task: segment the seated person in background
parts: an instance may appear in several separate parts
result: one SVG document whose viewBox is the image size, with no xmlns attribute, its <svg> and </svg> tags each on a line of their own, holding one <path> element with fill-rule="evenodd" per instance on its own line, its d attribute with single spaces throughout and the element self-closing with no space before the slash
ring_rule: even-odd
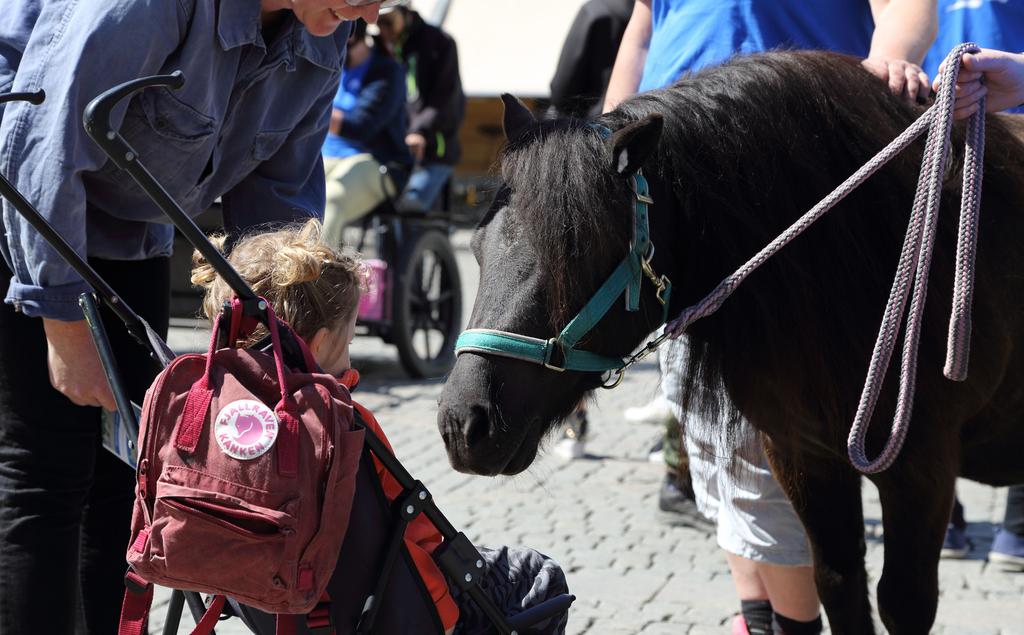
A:
<svg viewBox="0 0 1024 635">
<path fill-rule="evenodd" d="M 465 113 L 465 99 L 460 78 L 457 48 L 454 40 L 439 28 L 425 22 L 418 13 L 404 6 L 383 11 L 377 23 L 383 41 L 406 66 L 409 93 L 407 99 L 409 122 L 405 141 L 416 160 L 416 166 L 398 203 L 399 210 L 424 211 L 432 208 L 460 157 L 461 151 L 457 135 Z"/>
<path fill-rule="evenodd" d="M 413 159 L 405 145 L 404 135 L 407 125 L 405 106 L 406 93 L 404 71 L 383 46 L 367 40 L 366 23 L 361 20 L 356 22 L 348 42 L 347 54 L 338 92 L 335 98 L 328 135 L 323 147 L 326 179 L 326 203 L 324 221 L 324 235 L 327 242 L 336 247 L 341 245 L 344 226 L 366 215 L 389 196 L 395 196 L 402 187 L 405 175 L 402 171 L 411 167 Z M 389 167 L 389 173 L 383 176 L 379 170 L 383 164 Z"/>
<path fill-rule="evenodd" d="M 339 378 L 339 382 L 352 391 L 358 382 L 358 372 L 350 368 L 349 345 L 353 338 L 360 294 L 360 262 L 354 258 L 343 255 L 321 240 L 321 225 L 313 219 L 302 225 L 243 238 L 231 249 L 228 260 L 255 292 L 270 303 L 275 313 L 304 340 L 322 370 Z M 483 590 L 504 615 L 510 616 L 568 591 L 564 574 L 557 562 L 532 549 L 511 547 L 478 548 L 488 568 Z M 493 628 L 487 617 L 458 585 L 450 584 L 431 556 L 443 538 L 426 516 L 420 514 L 406 528 L 405 542 L 417 571 L 429 591 L 447 633 L 470 634 L 488 632 Z M 233 292 L 196 251 L 191 282 L 205 289 L 203 312 L 212 321 Z M 402 487 L 374 456 L 374 463 L 385 494 L 392 501 L 403 492 Z M 562 614 L 530 628 L 531 633 L 564 634 L 568 615 Z M 391 450 L 390 444 L 371 412 L 354 402 L 365 423 Z M 352 526 L 349 531 L 388 531 L 384 528 Z M 248 344 L 256 343 L 264 334 L 257 331 Z"/>
</svg>

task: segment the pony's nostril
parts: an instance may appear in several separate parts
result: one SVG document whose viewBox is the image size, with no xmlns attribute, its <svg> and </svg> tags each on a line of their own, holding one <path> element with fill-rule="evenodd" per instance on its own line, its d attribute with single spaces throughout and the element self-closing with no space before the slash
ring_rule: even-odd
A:
<svg viewBox="0 0 1024 635">
<path fill-rule="evenodd" d="M 489 437 L 489 427 L 490 423 L 487 408 L 478 405 L 470 407 L 463 425 L 463 434 L 467 448 L 472 448 Z"/>
</svg>

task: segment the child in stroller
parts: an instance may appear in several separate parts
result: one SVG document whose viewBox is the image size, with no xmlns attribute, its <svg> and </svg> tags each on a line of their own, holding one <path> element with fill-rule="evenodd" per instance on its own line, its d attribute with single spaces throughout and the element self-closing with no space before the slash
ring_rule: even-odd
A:
<svg viewBox="0 0 1024 635">
<path fill-rule="evenodd" d="M 358 382 L 358 373 L 350 367 L 348 348 L 353 337 L 362 276 L 358 260 L 335 251 L 321 240 L 321 226 L 316 220 L 302 225 L 241 238 L 231 250 L 228 260 L 257 294 L 268 300 L 277 315 L 302 338 L 323 370 L 335 376 L 352 391 Z M 567 592 L 564 574 L 555 561 L 529 548 L 502 547 L 497 549 L 479 548 L 488 570 L 484 589 L 493 602 L 507 614 L 518 612 Z M 424 582 L 447 633 L 488 633 L 492 624 L 457 584 L 450 584 L 431 556 L 442 540 L 439 532 L 425 516 L 419 515 L 410 523 L 404 538 L 417 572 Z M 232 290 L 196 252 L 192 282 L 206 289 L 203 307 L 206 316 L 214 320 L 225 301 L 231 298 Z M 392 501 L 403 489 L 375 458 L 376 472 L 386 496 Z M 568 616 L 562 614 L 532 628 L 533 632 L 564 633 Z M 372 414 L 358 404 L 354 404 L 369 428 L 387 444 L 387 440 Z M 259 611 L 237 606 L 242 618 L 252 625 L 260 620 Z M 374 531 L 372 527 L 351 526 L 349 531 Z M 266 333 L 255 332 L 251 343 L 258 342 Z"/>
</svg>

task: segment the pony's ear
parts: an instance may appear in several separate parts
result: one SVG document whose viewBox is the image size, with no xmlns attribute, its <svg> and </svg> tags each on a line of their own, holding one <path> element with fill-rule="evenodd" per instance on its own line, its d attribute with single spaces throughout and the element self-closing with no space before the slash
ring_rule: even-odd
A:
<svg viewBox="0 0 1024 635">
<path fill-rule="evenodd" d="M 663 118 L 660 114 L 654 113 L 628 125 L 615 132 L 609 139 L 612 157 L 612 169 L 621 175 L 630 174 L 638 170 L 655 151 L 658 145 L 663 126 Z"/>
<path fill-rule="evenodd" d="M 519 137 L 528 127 L 536 123 L 536 119 L 527 107 L 519 100 L 511 94 L 505 93 L 500 96 L 504 106 L 503 128 L 507 140 L 512 141 Z"/>
</svg>

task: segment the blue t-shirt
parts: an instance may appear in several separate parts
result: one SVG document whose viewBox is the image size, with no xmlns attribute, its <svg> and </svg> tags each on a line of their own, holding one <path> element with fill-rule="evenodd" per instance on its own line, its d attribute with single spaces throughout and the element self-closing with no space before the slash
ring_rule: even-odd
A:
<svg viewBox="0 0 1024 635">
<path fill-rule="evenodd" d="M 966 42 L 973 42 L 982 47 L 1017 52 L 1024 50 L 1024 0 L 940 0 L 938 4 L 939 31 L 936 41 L 925 58 L 923 69 L 933 78 L 936 74 L 939 66 L 949 52 L 957 45 Z M 1024 108 L 1016 108 L 1010 112 L 1024 112 Z"/>
<path fill-rule="evenodd" d="M 343 69 L 341 80 L 338 90 L 333 102 L 333 108 L 348 114 L 357 107 L 359 94 L 362 88 L 364 78 L 371 64 L 372 56 L 368 56 L 366 61 L 356 66 Z M 325 157 L 344 158 L 369 151 L 364 145 L 352 139 L 328 132 L 321 151 Z"/>
<path fill-rule="evenodd" d="M 639 90 L 643 91 L 670 85 L 684 73 L 720 63 L 737 53 L 755 53 L 777 48 L 824 49 L 867 57 L 873 30 L 873 20 L 868 0 L 707 0 L 652 0 L 652 37 Z"/>
</svg>

